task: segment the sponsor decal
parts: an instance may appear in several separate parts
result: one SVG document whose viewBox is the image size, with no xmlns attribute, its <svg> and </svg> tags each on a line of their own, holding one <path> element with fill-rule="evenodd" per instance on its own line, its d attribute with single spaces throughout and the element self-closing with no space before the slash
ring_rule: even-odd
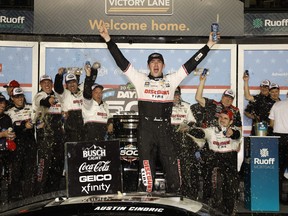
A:
<svg viewBox="0 0 288 216">
<path fill-rule="evenodd" d="M 269 156 L 269 149 L 267 148 L 263 148 L 259 150 L 260 157 L 259 158 L 255 157 L 253 163 L 254 161 L 254 168 L 259 169 L 272 169 L 276 168 L 274 166 L 275 162 L 275 158 Z"/>
<path fill-rule="evenodd" d="M 195 61 L 199 61 L 203 55 L 204 54 L 200 53 L 195 57 Z"/>
<path fill-rule="evenodd" d="M 96 211 L 124 211 L 143 212 L 164 212 L 164 208 L 148 207 L 141 207 L 133 206 L 129 207 L 125 206 L 98 206 L 93 209 Z"/>
<path fill-rule="evenodd" d="M 153 180 L 150 166 L 149 161 L 150 160 L 143 160 L 143 168 L 141 170 L 142 182 L 145 187 L 146 185 L 146 192 L 152 192 L 153 186 Z"/>
<path fill-rule="evenodd" d="M 67 165 L 67 172 L 66 179 L 68 183 L 68 196 L 72 197 L 74 196 L 91 195 L 112 193 L 116 193 L 117 191 L 121 191 L 121 183 L 119 149 L 119 141 L 104 141 L 102 142 L 92 142 L 66 143 L 66 159 L 68 160 Z"/>
<path fill-rule="evenodd" d="M 94 145 L 93 145 L 89 148 L 87 148 L 83 150 L 83 158 L 87 158 L 89 160 L 99 160 L 103 157 L 106 157 L 106 149 L 103 149 L 102 147 Z"/>
<path fill-rule="evenodd" d="M 120 148 L 120 154 L 121 160 L 124 160 L 130 162 L 137 160 L 138 160 L 138 150 L 136 146 L 132 144 L 127 144 L 129 145 L 125 145 L 125 146 Z"/>
</svg>

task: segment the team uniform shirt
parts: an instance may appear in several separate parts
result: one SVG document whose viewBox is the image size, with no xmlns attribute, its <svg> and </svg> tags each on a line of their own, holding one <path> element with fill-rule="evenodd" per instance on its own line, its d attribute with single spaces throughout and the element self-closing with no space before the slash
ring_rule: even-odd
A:
<svg viewBox="0 0 288 216">
<path fill-rule="evenodd" d="M 205 98 L 205 118 L 201 127 L 206 128 L 212 126 L 218 125 L 218 116 L 223 110 L 228 108 L 229 110 L 233 112 L 233 125 L 237 126 L 238 127 L 242 127 L 242 122 L 240 112 L 238 108 L 232 105 L 226 108 L 221 102 L 218 102 L 212 99 Z"/>
<path fill-rule="evenodd" d="M 125 73 L 134 85 L 137 92 L 138 98 L 139 101 L 143 101 L 156 102 L 162 103 L 173 102 L 174 98 L 174 91 L 170 90 L 176 89 L 179 84 L 188 74 L 182 67 L 175 73 L 165 75 L 163 78 L 150 79 L 146 74 L 139 72 L 131 65 Z"/>
<path fill-rule="evenodd" d="M 80 111 L 82 110 L 83 98 L 83 91 L 79 89 L 80 90 L 76 93 L 71 93 L 69 90 L 65 89 L 62 95 L 60 96 L 63 98 L 62 101 L 62 110 L 65 112 L 76 111 Z"/>
<path fill-rule="evenodd" d="M 274 127 L 273 132 L 275 133 L 288 134 L 288 120 L 287 122 L 288 116 L 288 110 L 287 112 L 288 106 L 288 99 L 285 100 L 276 102 L 272 107 L 270 112 L 269 119 L 275 120 L 274 121 Z"/>
<path fill-rule="evenodd" d="M 12 120 L 14 127 L 14 131 L 15 129 L 15 127 L 19 127 L 19 129 L 24 129 L 27 121 L 32 121 L 32 120 L 34 117 L 34 112 L 31 104 L 24 104 L 26 105 L 22 108 L 16 108 L 15 106 L 9 109 L 6 113 L 9 115 Z M 17 133 L 16 130 L 15 132 Z"/>
<path fill-rule="evenodd" d="M 209 147 L 209 149 L 213 151 L 214 152 L 224 153 L 229 152 L 238 151 L 240 145 L 240 141 L 239 139 L 235 139 L 235 140 L 225 136 L 225 131 L 228 129 L 224 127 L 210 127 L 201 129 L 204 131 L 205 135 L 203 139 L 207 140 Z M 196 143 L 198 144 L 200 148 L 204 147 L 205 142 L 201 142 L 200 143 L 198 139 L 195 139 Z M 238 130 L 235 127 L 234 130 Z M 193 135 L 192 138 L 196 138 Z"/>
<path fill-rule="evenodd" d="M 275 101 L 270 98 L 270 96 L 266 96 L 259 94 L 254 96 L 254 101 L 250 101 L 244 111 L 252 114 L 256 114 L 259 118 L 259 121 L 262 122 L 262 121 L 269 122 L 269 114 L 270 110 L 275 102 Z M 253 119 L 253 123 L 255 124 L 256 123 L 256 119 Z"/>
<path fill-rule="evenodd" d="M 84 124 L 93 122 L 96 123 L 107 124 L 108 119 L 112 117 L 109 112 L 108 106 L 107 103 L 103 102 L 102 101 L 99 105 L 94 99 L 88 100 L 84 98 L 82 113 L 84 121 Z"/>
<path fill-rule="evenodd" d="M 180 102 L 182 103 L 176 104 L 174 105 L 172 109 L 171 122 L 172 125 L 176 126 L 182 124 L 180 123 L 188 122 L 186 123 L 192 122 L 196 122 L 196 120 L 190 108 L 190 104 L 186 102 L 182 101 Z"/>
<path fill-rule="evenodd" d="M 170 118 L 172 113 L 172 109 L 174 97 L 174 92 L 179 84 L 187 75 L 185 71 L 182 66 L 176 73 L 169 74 L 159 78 L 150 79 L 145 73 L 137 72 L 131 64 L 125 74 L 134 85 L 137 92 L 138 98 L 139 114 L 140 116 L 151 117 L 151 118 L 156 117 Z"/>
<path fill-rule="evenodd" d="M 61 97 L 57 93 L 47 94 L 46 92 L 42 91 L 41 91 L 37 93 L 33 99 L 33 108 L 35 112 L 36 116 L 38 114 L 44 113 L 55 114 L 61 114 L 62 110 L 60 100 L 61 102 Z M 40 101 L 48 99 L 48 97 L 51 97 L 51 95 L 55 95 L 55 98 L 58 98 L 58 102 L 53 105 L 49 107 L 45 107 L 40 105 Z"/>
</svg>

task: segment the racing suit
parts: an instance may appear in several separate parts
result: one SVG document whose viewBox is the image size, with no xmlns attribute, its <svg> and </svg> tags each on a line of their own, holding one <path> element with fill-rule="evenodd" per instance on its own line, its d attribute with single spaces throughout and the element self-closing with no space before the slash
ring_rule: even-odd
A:
<svg viewBox="0 0 288 216">
<path fill-rule="evenodd" d="M 92 79 L 92 76 L 86 76 L 84 83 L 84 90 L 83 94 L 84 98 L 83 103 L 82 113 L 84 121 L 85 140 L 87 141 L 92 140 L 104 140 L 105 135 L 107 130 L 107 127 L 108 119 L 111 118 L 108 107 L 107 103 L 103 102 L 102 100 L 100 104 L 98 104 L 92 97 L 92 90 L 91 88 L 94 82 Z"/>
<path fill-rule="evenodd" d="M 31 121 L 33 117 L 33 110 L 31 104 L 24 104 L 24 107 L 18 108 L 14 106 L 7 111 L 7 113 L 11 118 L 13 123 L 13 127 L 16 137 L 14 140 L 16 144 L 16 149 L 13 153 L 12 169 L 11 196 L 11 200 L 16 200 L 22 197 L 25 198 L 34 196 L 35 170 L 36 172 L 36 159 L 37 149 L 36 140 L 34 134 L 35 131 L 34 128 L 28 129 L 25 125 L 27 121 Z"/>
<path fill-rule="evenodd" d="M 178 158 L 180 162 L 181 171 L 180 175 L 181 179 L 181 194 L 188 197 L 192 199 L 197 199 L 198 195 L 198 190 L 199 190 L 198 186 L 199 180 L 198 169 L 198 165 L 197 167 L 198 162 L 195 156 L 195 152 L 197 151 L 197 145 L 193 144 L 193 140 L 183 132 L 178 131 L 180 124 L 186 123 L 190 123 L 194 124 L 196 121 L 190 109 L 190 104 L 184 101 L 179 102 L 181 103 L 176 104 L 175 102 L 172 110 L 171 121 L 173 128 L 173 136 L 172 134 L 173 143 L 175 144 Z"/>
<path fill-rule="evenodd" d="M 201 127 L 204 128 L 216 126 L 218 125 L 218 114 L 222 112 L 225 109 L 229 109 L 233 114 L 233 125 L 237 127 L 239 131 L 240 129 L 238 128 L 242 127 L 242 122 L 240 113 L 238 108 L 232 105 L 231 106 L 226 108 L 221 102 L 216 101 L 212 99 L 205 98 L 205 105 L 204 110 L 205 108 L 204 119 L 203 118 L 202 123 Z M 212 188 L 212 184 L 210 176 L 210 170 L 209 166 L 203 166 L 202 168 L 203 184 L 204 184 L 203 191 L 203 202 L 207 203 L 211 195 Z M 211 162 L 211 158 L 213 158 L 213 154 L 209 149 L 209 148 L 206 144 L 201 150 L 201 157 L 205 163 L 206 164 L 212 163 Z"/>
<path fill-rule="evenodd" d="M 222 182 L 220 188 L 222 188 L 222 201 L 220 204 L 218 200 L 213 200 L 212 207 L 217 208 L 227 215 L 233 215 L 235 210 L 238 190 L 239 182 L 237 167 L 237 153 L 240 147 L 240 131 L 235 127 L 230 127 L 233 131 L 233 135 L 230 137 L 226 137 L 227 128 L 219 126 L 214 126 L 203 129 L 197 128 L 192 128 L 188 133 L 195 141 L 201 149 L 205 144 L 202 139 L 206 140 L 208 143 L 210 153 L 210 160 L 207 160 L 205 165 L 209 168 L 209 179 L 212 179 L 213 175 L 214 184 L 218 184 L 216 176 L 213 172 L 217 172 L 221 176 Z M 212 196 L 215 196 L 215 190 Z"/>
<path fill-rule="evenodd" d="M 142 180 L 140 184 L 139 190 L 144 190 L 147 192 L 152 192 L 155 178 L 156 166 L 156 158 L 158 155 L 166 177 L 166 181 L 167 185 L 166 192 L 177 192 L 180 187 L 179 167 L 175 150 L 171 139 L 172 133 L 171 117 L 175 90 L 182 80 L 191 73 L 204 58 L 210 50 L 208 46 L 206 45 L 201 49 L 183 65 L 180 68 L 177 72 L 156 78 L 150 75 L 147 75 L 136 70 L 131 64 L 123 55 L 115 43 L 111 40 L 107 42 L 108 48 L 118 66 L 124 73 L 135 87 L 138 97 L 139 118 L 137 143 L 138 141 L 139 161 L 139 167 L 141 171 Z"/>
<path fill-rule="evenodd" d="M 36 117 L 36 124 L 38 124 L 37 136 L 38 150 L 38 162 L 36 182 L 36 194 L 41 194 L 47 192 L 56 191 L 60 189 L 60 185 L 64 166 L 64 146 L 62 122 L 61 105 L 59 101 L 51 106 L 49 102 L 49 98 L 55 96 L 59 98 L 59 96 L 53 92 L 49 94 L 41 90 L 41 91 L 37 93 L 33 99 L 34 110 Z M 44 126 L 39 126 L 44 122 Z"/>
<path fill-rule="evenodd" d="M 54 88 L 55 92 L 61 95 L 62 101 L 61 105 L 64 117 L 65 140 L 68 142 L 72 142 L 83 141 L 83 123 L 82 110 L 83 96 L 83 92 L 80 87 L 76 93 L 73 93 L 68 90 L 63 88 L 63 75 L 56 74 Z"/>
</svg>

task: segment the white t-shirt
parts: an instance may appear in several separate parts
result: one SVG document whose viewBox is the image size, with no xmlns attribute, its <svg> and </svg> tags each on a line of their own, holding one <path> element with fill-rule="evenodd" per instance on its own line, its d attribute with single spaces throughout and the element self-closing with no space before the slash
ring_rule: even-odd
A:
<svg viewBox="0 0 288 216">
<path fill-rule="evenodd" d="M 285 100 L 276 102 L 272 107 L 270 111 L 269 118 L 269 119 L 274 120 L 273 132 L 276 133 L 281 133 L 288 134 L 288 99 Z"/>
</svg>

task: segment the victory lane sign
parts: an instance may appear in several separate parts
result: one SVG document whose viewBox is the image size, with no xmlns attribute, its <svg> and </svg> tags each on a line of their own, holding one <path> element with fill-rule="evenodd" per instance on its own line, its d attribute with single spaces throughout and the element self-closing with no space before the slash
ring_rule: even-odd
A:
<svg viewBox="0 0 288 216">
<path fill-rule="evenodd" d="M 119 141 L 89 141 L 85 142 L 69 142 L 65 143 L 65 152 L 66 174 L 66 188 L 68 197 L 83 196 L 91 195 L 112 194 L 122 191 L 122 181 L 120 157 Z"/>
</svg>

